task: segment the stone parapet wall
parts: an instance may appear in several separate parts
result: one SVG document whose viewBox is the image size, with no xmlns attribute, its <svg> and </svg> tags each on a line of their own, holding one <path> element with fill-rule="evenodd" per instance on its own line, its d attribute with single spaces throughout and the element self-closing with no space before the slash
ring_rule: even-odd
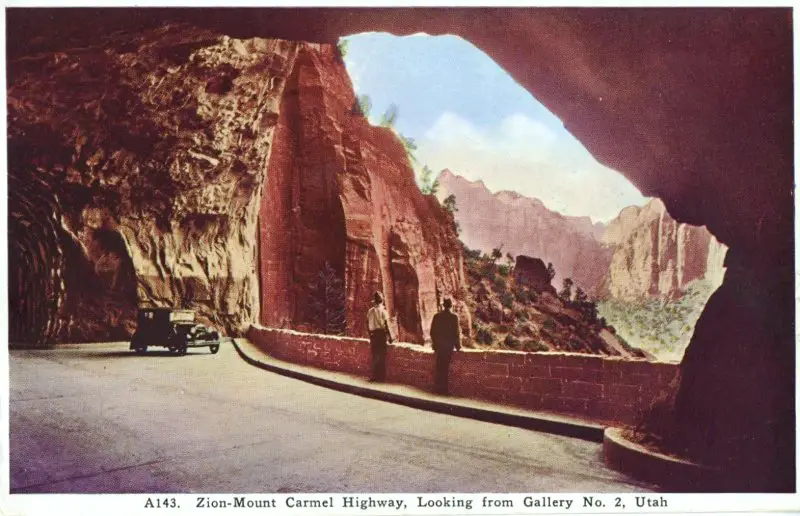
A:
<svg viewBox="0 0 800 516">
<path fill-rule="evenodd" d="M 636 423 L 640 414 L 677 374 L 677 364 L 568 353 L 529 353 L 513 351 L 491 351 L 465 350 L 454 354 L 450 371 L 450 391 L 452 395 L 493 402 L 524 408 L 577 416 L 595 421 L 631 425 Z M 339 372 L 368 376 L 370 371 L 370 345 L 367 339 L 303 333 L 290 330 L 272 329 L 253 325 L 247 334 L 248 338 L 261 349 L 277 359 Z M 434 355 L 431 349 L 416 345 L 397 343 L 389 346 L 387 357 L 387 382 L 406 384 L 426 390 L 433 388 Z"/>
</svg>

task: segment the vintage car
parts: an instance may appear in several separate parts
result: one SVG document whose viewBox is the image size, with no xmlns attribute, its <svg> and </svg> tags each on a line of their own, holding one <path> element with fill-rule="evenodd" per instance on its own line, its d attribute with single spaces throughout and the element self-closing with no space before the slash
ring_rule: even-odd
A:
<svg viewBox="0 0 800 516">
<path fill-rule="evenodd" d="M 208 347 L 212 354 L 218 353 L 221 342 L 221 338 L 218 332 L 202 324 L 195 323 L 195 311 L 166 308 L 141 308 L 138 313 L 137 328 L 131 340 L 130 348 L 138 353 L 144 353 L 149 346 L 164 347 L 177 354 L 185 354 L 190 347 Z"/>
</svg>

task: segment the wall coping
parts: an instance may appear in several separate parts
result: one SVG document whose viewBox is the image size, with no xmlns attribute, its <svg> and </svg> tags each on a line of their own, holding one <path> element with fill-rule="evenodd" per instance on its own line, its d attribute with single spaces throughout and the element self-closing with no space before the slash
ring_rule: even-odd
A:
<svg viewBox="0 0 800 516">
<path fill-rule="evenodd" d="M 482 353 L 497 356 L 526 356 L 561 357 L 618 362 L 626 362 L 671 365 L 680 365 L 680 362 L 657 360 L 649 360 L 642 358 L 637 358 L 559 351 L 536 352 L 512 350 L 477 349 L 463 348 L 458 353 Z M 250 329 L 264 331 L 270 331 L 297 336 L 313 336 L 326 339 L 342 341 L 355 341 L 369 343 L 369 339 L 361 337 L 311 333 L 291 329 L 268 327 L 253 323 Z M 402 348 L 411 349 L 425 353 L 433 353 L 432 347 L 426 345 L 402 342 L 394 342 L 388 345 Z"/>
</svg>

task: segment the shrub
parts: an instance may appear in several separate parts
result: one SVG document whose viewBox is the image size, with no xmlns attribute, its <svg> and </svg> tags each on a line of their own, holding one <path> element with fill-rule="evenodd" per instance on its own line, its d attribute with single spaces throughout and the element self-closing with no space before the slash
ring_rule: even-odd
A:
<svg viewBox="0 0 800 516">
<path fill-rule="evenodd" d="M 486 345 L 490 345 L 494 342 L 494 337 L 491 331 L 485 328 L 479 328 L 476 333 L 476 342 Z"/>
<path fill-rule="evenodd" d="M 548 318 L 543 322 L 543 327 L 548 330 L 551 331 L 555 330 L 556 325 L 555 324 L 554 320 L 550 318 Z"/>
<path fill-rule="evenodd" d="M 519 310 L 515 311 L 515 318 L 522 321 L 526 321 L 529 320 L 528 314 L 523 310 Z"/>
<path fill-rule="evenodd" d="M 507 286 L 506 280 L 502 277 L 498 276 L 494 278 L 494 282 L 493 282 L 495 289 L 496 290 L 501 292 L 506 290 Z"/>
<path fill-rule="evenodd" d="M 490 263 L 485 263 L 480 270 L 480 275 L 490 281 L 494 281 L 496 272 L 494 264 Z"/>
<path fill-rule="evenodd" d="M 499 275 L 504 277 L 508 277 L 510 270 L 508 265 L 499 265 L 498 268 L 498 273 Z"/>
<path fill-rule="evenodd" d="M 504 341 L 504 345 L 507 347 L 511 349 L 520 349 L 521 345 L 520 341 L 517 338 L 510 334 L 509 334 L 505 337 Z"/>
<path fill-rule="evenodd" d="M 509 309 L 513 307 L 513 302 L 514 298 L 512 294 L 509 292 L 504 292 L 500 297 L 500 301 L 503 307 L 508 308 L 510 308 Z"/>
<path fill-rule="evenodd" d="M 470 249 L 465 246 L 464 245 L 464 250 L 465 256 L 469 259 L 476 260 L 480 259 L 481 254 L 481 250 L 476 250 Z"/>
<path fill-rule="evenodd" d="M 341 38 L 337 44 L 337 48 L 339 57 L 343 60 L 346 57 L 349 43 L 349 40 L 342 38 Z"/>
<path fill-rule="evenodd" d="M 524 351 L 535 352 L 549 351 L 549 347 L 545 344 L 537 340 L 530 339 L 523 342 L 522 347 Z"/>
</svg>

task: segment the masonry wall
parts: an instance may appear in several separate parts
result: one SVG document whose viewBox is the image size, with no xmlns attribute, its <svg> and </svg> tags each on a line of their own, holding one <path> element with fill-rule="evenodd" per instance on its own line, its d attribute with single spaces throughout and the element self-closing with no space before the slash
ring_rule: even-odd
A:
<svg viewBox="0 0 800 516">
<path fill-rule="evenodd" d="M 452 395 L 505 404 L 533 410 L 539 410 L 577 416 L 604 423 L 636 424 L 639 415 L 674 377 L 678 366 L 674 364 L 569 353 L 529 353 L 513 351 L 488 351 L 464 350 L 453 355 L 450 371 L 450 391 Z M 329 370 L 367 376 L 370 372 L 370 347 L 367 339 L 310 334 L 293 331 L 251 326 L 247 337 L 262 350 L 279 359 Z M 431 349 L 416 345 L 399 343 L 390 345 L 387 356 L 387 382 L 401 383 L 429 390 L 434 386 L 434 355 Z"/>
</svg>

